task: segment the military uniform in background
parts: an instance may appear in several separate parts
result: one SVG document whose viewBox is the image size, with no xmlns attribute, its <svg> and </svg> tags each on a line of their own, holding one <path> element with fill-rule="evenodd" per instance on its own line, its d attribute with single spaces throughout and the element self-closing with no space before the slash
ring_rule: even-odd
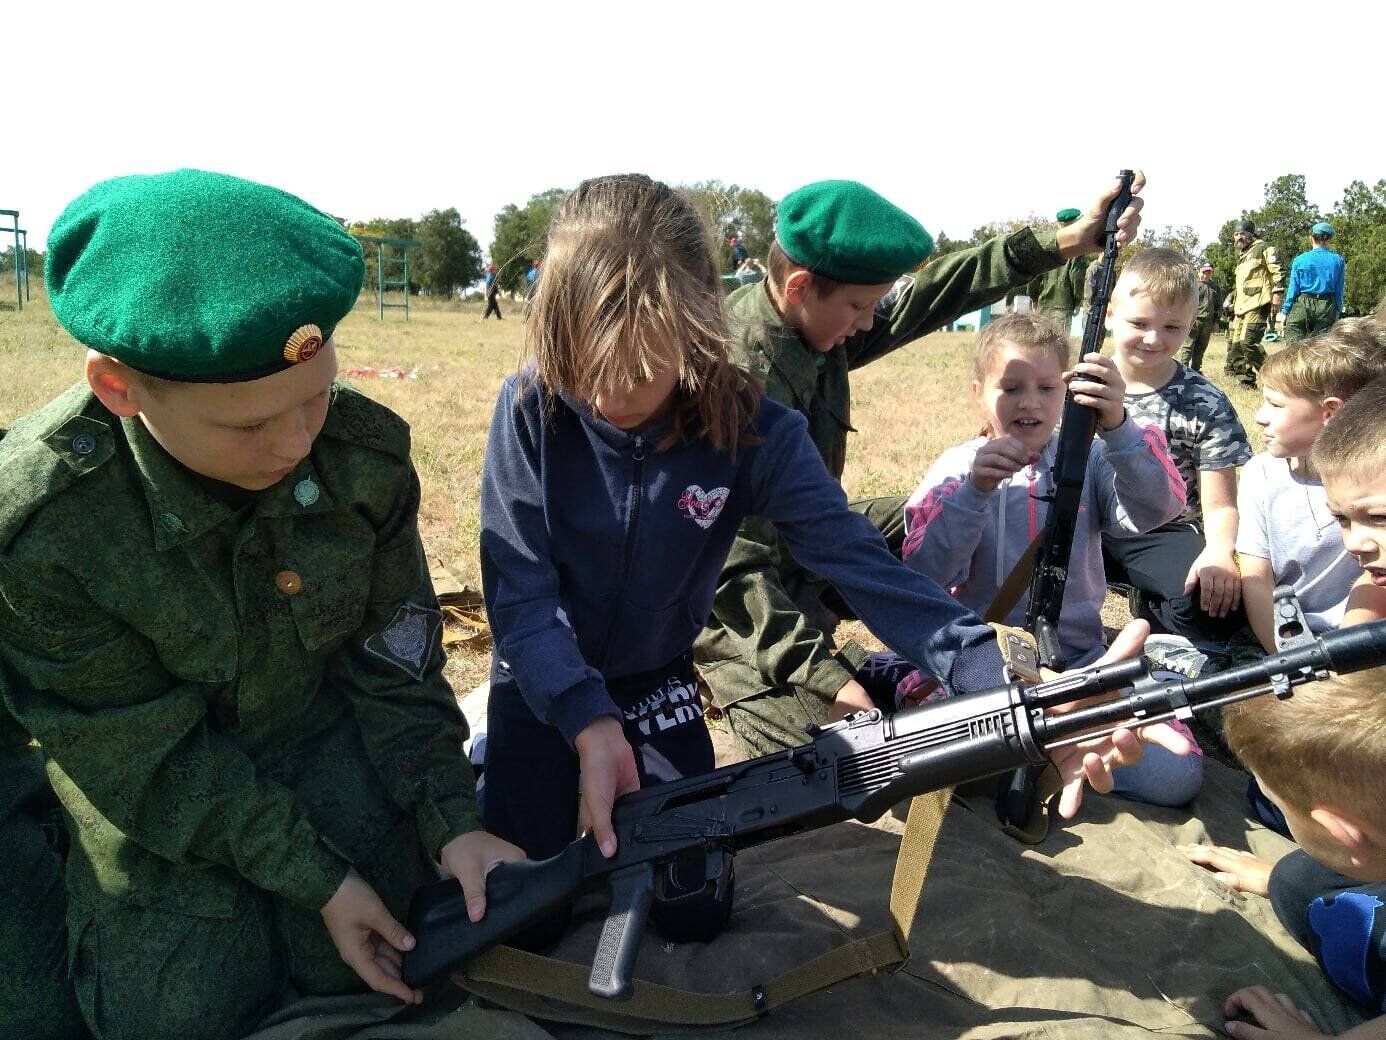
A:
<svg viewBox="0 0 1386 1040">
<path fill-rule="evenodd" d="M 1191 369 L 1201 372 L 1202 361 L 1212 334 L 1217 329 L 1222 294 L 1216 283 L 1200 279 L 1195 320 L 1190 332 L 1189 340 L 1181 347 L 1177 359 Z"/>
<path fill-rule="evenodd" d="M 1337 321 L 1343 309 L 1345 286 L 1345 261 L 1341 255 L 1328 249 L 1327 244 L 1334 236 L 1335 232 L 1331 224 L 1320 220 L 1310 228 L 1315 247 L 1296 256 L 1292 263 L 1287 291 L 1282 306 L 1284 317 L 1284 339 L 1289 343 L 1326 331 Z"/>
<path fill-rule="evenodd" d="M 709 623 L 695 646 L 695 661 L 734 733 L 755 754 L 804 743 L 804 724 L 822 722 L 836 693 L 865 662 L 865 650 L 851 642 L 838 654 L 831 635 L 843 607 L 828 583 L 799 567 L 769 524 L 753 519 L 743 524 L 724 569 Z M 861 367 L 983 305 L 1061 263 L 1054 233 L 1022 230 L 971 249 L 948 254 L 913 273 L 878 313 L 874 327 L 823 353 L 816 352 L 780 317 L 769 295 L 768 282 L 744 287 L 729 295 L 723 307 L 735 338 L 734 361 L 764 382 L 769 397 L 806 415 L 811 435 L 831 473 L 840 479 L 844 468 L 850 421 L 850 370 Z M 904 534 L 902 495 L 852 503 L 880 529 L 892 551 L 898 555 Z"/>
<path fill-rule="evenodd" d="M 1025 289 L 1034 309 L 1055 322 L 1067 336 L 1071 333 L 1073 317 L 1084 306 L 1087 293 L 1087 271 L 1090 264 L 1090 256 L 1080 256 L 1071 259 L 1032 280 Z M 1055 215 L 1060 226 L 1065 226 L 1076 220 L 1082 213 L 1076 209 L 1063 209 Z"/>
<path fill-rule="evenodd" d="M 1258 370 L 1266 357 L 1262 342 L 1275 300 L 1283 293 L 1284 275 L 1275 247 L 1258 238 L 1241 255 L 1235 268 L 1235 285 L 1233 293 L 1233 317 L 1228 336 L 1228 352 L 1224 370 L 1227 375 L 1237 379 L 1245 386 L 1255 388 Z"/>
<path fill-rule="evenodd" d="M 1056 269 L 1041 276 L 1030 283 L 1027 289 L 1035 309 L 1059 325 L 1066 335 L 1071 333 L 1073 318 L 1083 304 L 1086 287 L 1086 275 L 1090 261 L 1088 257 L 1075 257 Z"/>
</svg>

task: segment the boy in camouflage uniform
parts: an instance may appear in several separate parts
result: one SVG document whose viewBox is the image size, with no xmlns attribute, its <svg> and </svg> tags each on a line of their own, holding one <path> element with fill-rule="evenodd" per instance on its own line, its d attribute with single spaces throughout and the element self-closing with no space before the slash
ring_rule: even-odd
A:
<svg viewBox="0 0 1386 1040">
<path fill-rule="evenodd" d="M 1220 293 L 1212 278 L 1214 267 L 1205 262 L 1199 269 L 1199 293 L 1194 322 L 1189 339 L 1179 352 L 1178 361 L 1195 372 L 1201 372 L 1201 366 L 1207 346 L 1218 323 Z"/>
<path fill-rule="evenodd" d="M 1224 371 L 1227 376 L 1237 379 L 1244 388 L 1256 389 L 1257 373 L 1265 358 L 1262 340 L 1274 310 L 1280 307 L 1283 296 L 1283 271 L 1275 248 L 1257 237 L 1254 224 L 1245 218 L 1237 222 L 1233 240 L 1241 254 L 1235 269 L 1235 286 L 1224 306 L 1232 311 L 1233 317 L 1228 336 L 1228 350 Z"/>
<path fill-rule="evenodd" d="M 806 186 L 786 196 L 777 210 L 776 239 L 767 256 L 768 279 L 733 291 L 723 305 L 734 339 L 734 360 L 764 382 L 768 396 L 805 414 L 813 439 L 831 473 L 842 477 L 850 422 L 850 371 L 876 360 L 1075 257 L 1101 250 L 1102 216 L 1116 186 L 1071 224 L 1054 231 L 1024 229 L 918 267 L 932 250 L 932 239 L 915 220 L 860 183 L 830 180 Z M 734 733 L 751 752 L 764 753 L 805 741 L 804 725 L 873 705 L 857 676 L 868 655 L 853 642 L 837 651 L 831 633 L 846 608 L 826 582 L 799 567 L 769 524 L 752 518 L 743 524 L 724 569 L 709 623 L 695 647 L 697 666 Z M 877 526 L 897 556 L 904 536 L 903 495 L 852 503 Z M 1121 217 L 1119 240 L 1130 240 L 1139 224 L 1139 197 Z M 1134 190 L 1140 192 L 1145 179 L 1138 173 Z"/>
<path fill-rule="evenodd" d="M 460 748 L 467 730 L 442 673 L 441 623 L 415 523 L 420 492 L 403 420 L 349 389 L 337 387 L 333 329 L 355 302 L 364 272 L 359 246 L 333 220 L 288 194 L 230 177 L 187 170 L 100 183 L 65 209 L 50 236 L 46 278 L 55 315 L 90 350 L 84 381 L 16 424 L 0 444 L 0 658 L 8 675 L 3 707 L 40 743 L 73 837 L 65 878 L 72 981 L 87 1025 L 98 1038 L 240 1037 L 289 995 L 381 990 L 413 1003 L 421 997 L 399 979 L 400 952 L 413 944 L 398 919 L 415 887 L 438 877 L 437 861 L 481 904 L 486 865 L 523 854 L 477 828 L 472 775 Z M 50 930 L 62 893 L 29 890 L 24 924 Z M 0 948 L 0 975 L 26 963 L 28 949 Z M 0 1005 L 0 1021 L 12 1022 L 20 1009 Z"/>
<path fill-rule="evenodd" d="M 1049 271 L 1032 281 L 1026 290 L 1036 310 L 1054 321 L 1066 335 L 1070 334 L 1074 315 L 1084 303 L 1089 256 L 1074 256 L 1059 267 Z M 1061 228 L 1076 221 L 1082 214 L 1077 208 L 1066 208 L 1056 212 L 1056 220 Z"/>
</svg>

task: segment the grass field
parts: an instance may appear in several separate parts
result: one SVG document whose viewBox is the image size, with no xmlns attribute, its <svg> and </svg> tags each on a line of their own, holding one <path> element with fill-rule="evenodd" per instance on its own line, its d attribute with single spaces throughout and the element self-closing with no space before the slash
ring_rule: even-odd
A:
<svg viewBox="0 0 1386 1040">
<path fill-rule="evenodd" d="M 347 381 L 406 417 L 413 429 L 415 462 L 423 485 L 420 524 L 428 554 L 450 564 L 461 577 L 479 589 L 479 484 L 486 432 L 500 383 L 515 368 L 521 352 L 523 327 L 519 305 L 502 300 L 506 320 L 481 322 L 481 304 L 414 302 L 408 324 L 394 311 L 379 321 L 374 305 L 364 300 L 339 327 L 336 336 L 342 372 L 358 367 L 418 369 L 414 380 L 346 376 Z M 937 454 L 975 433 L 978 423 L 967 395 L 971 334 L 938 332 L 853 374 L 852 436 L 844 483 L 850 498 L 909 493 Z M 0 425 L 42 404 L 81 376 L 82 350 L 55 321 L 37 282 L 33 301 L 21 312 L 14 310 L 13 282 L 0 281 Z M 1211 345 L 1203 368 L 1229 392 L 1258 451 L 1261 438 L 1251 419 L 1260 395 L 1220 381 L 1225 344 L 1219 336 Z M 449 662 L 449 676 L 460 695 L 485 678 L 488 656 L 461 652 Z M 1120 607 L 1113 601 L 1109 622 L 1120 621 Z"/>
</svg>

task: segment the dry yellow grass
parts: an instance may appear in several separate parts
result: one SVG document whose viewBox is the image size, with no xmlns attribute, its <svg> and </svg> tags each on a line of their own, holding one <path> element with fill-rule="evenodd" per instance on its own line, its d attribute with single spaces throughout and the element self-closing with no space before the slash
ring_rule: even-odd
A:
<svg viewBox="0 0 1386 1040">
<path fill-rule="evenodd" d="M 408 324 L 394 311 L 379 321 L 374 304 L 364 300 L 337 330 L 342 372 L 355 367 L 418 369 L 417 379 L 347 378 L 353 385 L 397 411 L 413 425 L 415 462 L 423 485 L 420 525 L 429 554 L 450 563 L 462 578 L 478 588 L 479 482 L 487 429 L 499 385 L 520 357 L 523 327 L 518 304 L 503 302 L 505 321 L 480 321 L 481 305 L 413 303 Z M 909 493 L 937 454 L 973 434 L 979 425 L 967 392 L 972 335 L 938 332 L 855 373 L 851 420 L 856 429 L 843 482 L 850 497 Z M 0 426 L 44 402 L 80 377 L 82 352 L 54 320 L 38 282 L 32 304 L 17 313 L 0 280 L 0 365 L 7 376 L 0 383 Z M 462 694 L 486 676 L 487 655 L 460 653 L 449 663 L 449 677 Z M 1259 433 L 1250 421 L 1260 395 L 1225 384 L 1259 451 Z M 1204 367 L 1219 382 L 1225 346 L 1220 337 L 1211 345 Z"/>
</svg>

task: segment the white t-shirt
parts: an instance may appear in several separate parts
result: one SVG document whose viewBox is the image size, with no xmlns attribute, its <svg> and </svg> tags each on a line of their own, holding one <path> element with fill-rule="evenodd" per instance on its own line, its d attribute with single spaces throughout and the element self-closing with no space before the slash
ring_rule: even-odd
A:
<svg viewBox="0 0 1386 1040">
<path fill-rule="evenodd" d="M 1339 528 L 1328 508 L 1323 484 L 1291 471 L 1288 460 L 1261 453 L 1252 458 L 1242 470 L 1238 492 L 1239 523 L 1236 544 L 1237 553 L 1269 560 L 1276 585 L 1292 585 L 1314 635 L 1332 630 L 1341 623 L 1350 587 L 1363 573 L 1356 561 L 1345 551 Z"/>
</svg>

